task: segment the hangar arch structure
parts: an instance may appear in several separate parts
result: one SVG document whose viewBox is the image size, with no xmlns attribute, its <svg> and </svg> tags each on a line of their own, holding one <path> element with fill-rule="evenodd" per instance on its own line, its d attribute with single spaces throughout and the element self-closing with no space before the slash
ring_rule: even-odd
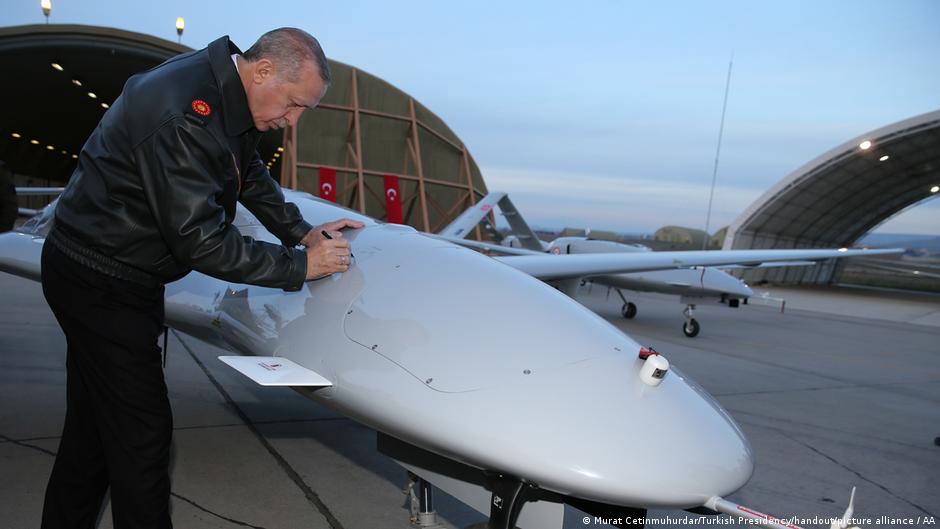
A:
<svg viewBox="0 0 940 529">
<path fill-rule="evenodd" d="M 284 186 L 320 194 L 324 176 L 329 176 L 335 188 L 327 198 L 377 218 L 409 224 L 421 230 L 436 231 L 488 193 L 481 172 L 466 146 L 444 121 L 411 96 L 379 78 L 353 66 L 330 60 L 334 83 L 319 107 L 304 113 L 297 127 L 263 134 L 258 150 L 270 171 Z M 17 186 L 63 186 L 71 175 L 84 142 L 132 74 L 152 68 L 170 57 L 193 50 L 185 46 L 149 35 L 112 28 L 85 25 L 43 24 L 0 28 L 0 59 L 17 78 L 0 86 L 0 164 L 0 170 L 11 172 Z M 48 199 L 43 197 L 19 197 L 19 207 L 40 208 Z"/>
<path fill-rule="evenodd" d="M 0 108 L 0 159 L 16 176 L 17 185 L 63 185 L 71 174 L 83 144 L 109 106 L 119 94 L 128 76 L 156 65 L 170 57 L 190 50 L 184 46 L 147 35 L 110 28 L 76 25 L 49 24 L 0 28 L 0 60 L 14 76 L 0 86 L 0 97 L 4 103 Z"/>
<path fill-rule="evenodd" d="M 879 225 L 906 209 L 939 194 L 934 189 L 940 185 L 940 110 L 917 116 L 865 133 L 830 150 L 789 174 L 748 207 L 730 226 L 723 245 L 723 249 L 740 249 L 848 247 Z M 742 275 L 746 280 L 796 284 L 831 284 L 837 280 L 844 260 L 832 260 L 817 266 L 746 270 Z"/>
<path fill-rule="evenodd" d="M 411 96 L 383 80 L 356 67 L 331 60 L 332 86 L 318 106 L 302 115 L 296 127 L 285 130 L 281 155 L 274 155 L 267 161 L 272 174 L 279 174 L 282 186 L 306 191 L 383 220 L 411 225 L 422 231 L 437 232 L 488 193 L 481 172 L 466 146 L 443 120 Z M 476 235 L 478 241 L 482 235 L 477 226 Z"/>
</svg>

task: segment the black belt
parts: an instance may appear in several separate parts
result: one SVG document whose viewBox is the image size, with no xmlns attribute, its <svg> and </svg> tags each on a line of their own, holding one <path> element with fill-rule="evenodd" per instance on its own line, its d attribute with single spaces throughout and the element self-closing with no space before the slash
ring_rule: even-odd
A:
<svg viewBox="0 0 940 529">
<path fill-rule="evenodd" d="M 158 288 L 163 286 L 163 281 L 151 274 L 125 264 L 110 257 L 99 253 L 70 238 L 53 226 L 45 240 L 52 243 L 67 256 L 79 263 L 91 269 L 108 276 L 123 280 L 130 281 L 149 288 Z"/>
</svg>

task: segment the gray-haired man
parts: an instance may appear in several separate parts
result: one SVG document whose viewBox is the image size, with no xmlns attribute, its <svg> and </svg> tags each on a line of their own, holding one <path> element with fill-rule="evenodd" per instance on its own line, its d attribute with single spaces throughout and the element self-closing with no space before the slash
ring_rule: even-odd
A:
<svg viewBox="0 0 940 529">
<path fill-rule="evenodd" d="M 225 280 L 298 291 L 306 280 L 349 269 L 349 245 L 337 230 L 362 224 L 344 218 L 315 228 L 305 222 L 296 206 L 288 203 L 255 151 L 261 132 L 295 124 L 303 110 L 317 105 L 331 83 L 328 65 L 318 41 L 302 30 L 285 27 L 265 34 L 244 55 L 224 36 L 205 49 L 172 58 L 154 69 L 131 77 L 83 148 L 78 164 L 56 208 L 56 221 L 42 252 L 43 291 L 67 338 L 68 405 L 62 439 L 46 492 L 42 528 L 94 527 L 106 490 L 110 487 L 115 528 L 170 528 L 168 469 L 172 419 L 157 343 L 163 324 L 163 285 L 195 270 Z M 232 226 L 237 202 L 243 203 L 284 245 L 275 245 L 244 237 Z"/>
</svg>

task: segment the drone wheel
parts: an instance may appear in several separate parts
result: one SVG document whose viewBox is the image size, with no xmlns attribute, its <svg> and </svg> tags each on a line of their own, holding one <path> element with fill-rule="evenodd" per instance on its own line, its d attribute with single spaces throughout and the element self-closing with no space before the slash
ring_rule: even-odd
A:
<svg viewBox="0 0 940 529">
<path fill-rule="evenodd" d="M 631 302 L 628 302 L 623 305 L 621 312 L 622 316 L 627 319 L 631 319 L 635 317 L 637 313 L 637 308 L 635 304 Z"/>
</svg>

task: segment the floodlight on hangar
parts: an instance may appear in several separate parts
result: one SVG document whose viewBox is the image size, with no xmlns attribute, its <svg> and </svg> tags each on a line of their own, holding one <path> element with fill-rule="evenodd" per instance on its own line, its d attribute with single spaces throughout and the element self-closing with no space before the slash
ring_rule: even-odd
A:
<svg viewBox="0 0 940 529">
<path fill-rule="evenodd" d="M 872 146 L 872 142 L 869 140 L 865 140 L 859 144 L 859 148 L 863 150 L 867 150 Z"/>
<path fill-rule="evenodd" d="M 932 186 L 930 190 L 931 193 L 937 193 L 939 190 L 940 192 L 940 186 Z"/>
<path fill-rule="evenodd" d="M 175 24 L 176 30 L 178 37 L 178 43 L 181 43 L 181 38 L 185 28 L 185 22 L 183 17 L 178 17 Z"/>
</svg>

